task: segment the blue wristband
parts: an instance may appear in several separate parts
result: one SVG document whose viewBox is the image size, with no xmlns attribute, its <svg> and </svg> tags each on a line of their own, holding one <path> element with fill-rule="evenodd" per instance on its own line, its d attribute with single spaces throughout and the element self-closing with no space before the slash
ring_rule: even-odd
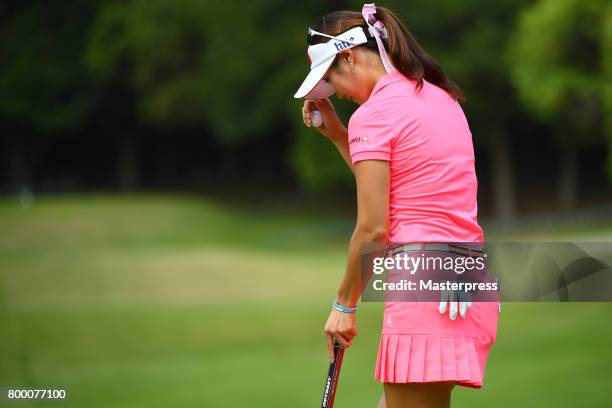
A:
<svg viewBox="0 0 612 408">
<path fill-rule="evenodd" d="M 332 304 L 333 308 L 341 312 L 351 314 L 355 313 L 357 310 L 357 306 L 350 308 L 345 307 L 337 303 L 335 299 L 334 300 Z"/>
</svg>

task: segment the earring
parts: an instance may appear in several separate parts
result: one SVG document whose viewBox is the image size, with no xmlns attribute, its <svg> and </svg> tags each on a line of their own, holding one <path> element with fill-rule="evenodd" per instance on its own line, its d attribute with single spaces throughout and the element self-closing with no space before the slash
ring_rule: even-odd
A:
<svg viewBox="0 0 612 408">
<path fill-rule="evenodd" d="M 352 64 L 351 65 L 350 60 L 348 56 L 345 58 L 347 63 L 349 64 L 350 70 L 350 71 L 354 73 L 355 72 L 355 68 L 354 64 Z"/>
</svg>

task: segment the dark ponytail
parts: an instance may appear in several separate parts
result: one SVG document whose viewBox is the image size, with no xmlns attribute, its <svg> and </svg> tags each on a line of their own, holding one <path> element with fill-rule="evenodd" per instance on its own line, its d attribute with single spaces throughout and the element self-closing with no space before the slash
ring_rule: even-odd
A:
<svg viewBox="0 0 612 408">
<path fill-rule="evenodd" d="M 465 98 L 459 86 L 449 79 L 435 60 L 424 51 L 413 36 L 392 11 L 383 7 L 377 7 L 375 17 L 384 23 L 388 34 L 388 39 L 382 39 L 390 59 L 394 66 L 405 76 L 417 82 L 417 90 L 422 89 L 423 79 L 443 89 L 457 101 L 464 102 Z M 352 11 L 337 11 L 325 15 L 317 24 L 314 29 L 329 35 L 337 35 L 355 26 L 362 26 L 367 27 L 361 13 Z M 378 46 L 372 37 L 367 43 L 357 47 L 364 47 L 378 53 Z M 318 37 L 317 42 L 328 41 L 325 37 Z M 370 36 L 366 27 L 366 35 Z"/>
</svg>

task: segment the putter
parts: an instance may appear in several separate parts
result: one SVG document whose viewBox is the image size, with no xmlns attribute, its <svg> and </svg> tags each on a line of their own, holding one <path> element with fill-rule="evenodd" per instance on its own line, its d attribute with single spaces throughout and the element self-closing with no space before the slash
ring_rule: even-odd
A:
<svg viewBox="0 0 612 408">
<path fill-rule="evenodd" d="M 334 359 L 333 363 L 330 363 L 328 374 L 325 384 L 321 408 L 333 408 L 334 400 L 343 357 L 345 349 L 335 340 L 334 343 Z"/>
</svg>

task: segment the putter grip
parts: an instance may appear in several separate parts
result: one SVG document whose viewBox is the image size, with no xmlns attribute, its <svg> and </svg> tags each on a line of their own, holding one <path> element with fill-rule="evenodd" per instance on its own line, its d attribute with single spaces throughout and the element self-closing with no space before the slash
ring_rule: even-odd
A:
<svg viewBox="0 0 612 408">
<path fill-rule="evenodd" d="M 337 385 L 345 349 L 341 347 L 337 341 L 334 341 L 334 362 L 330 364 L 328 373 L 324 388 L 323 398 L 321 408 L 332 408 L 333 406 Z"/>
</svg>

